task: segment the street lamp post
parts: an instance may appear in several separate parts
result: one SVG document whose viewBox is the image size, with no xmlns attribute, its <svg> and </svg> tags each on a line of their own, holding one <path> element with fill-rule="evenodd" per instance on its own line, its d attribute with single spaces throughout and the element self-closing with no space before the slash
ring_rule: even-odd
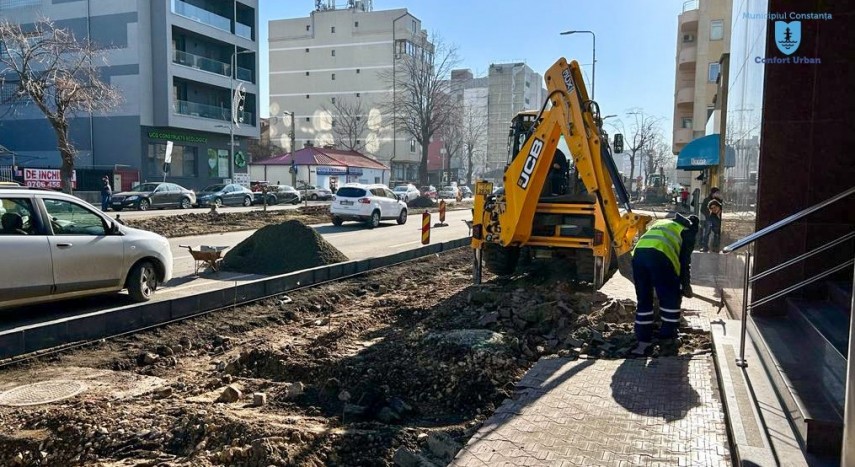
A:
<svg viewBox="0 0 855 467">
<path fill-rule="evenodd" d="M 595 101 L 595 81 L 596 59 L 596 37 L 594 31 L 584 30 L 571 30 L 559 33 L 562 35 L 571 35 L 577 33 L 587 33 L 592 35 L 593 41 L 593 62 L 592 69 L 591 92 L 591 99 Z"/>
<path fill-rule="evenodd" d="M 290 150 L 292 157 L 292 163 L 294 160 L 296 150 L 295 145 L 295 115 L 294 111 L 282 111 L 282 115 L 290 115 L 291 124 L 290 127 Z M 296 186 L 296 171 L 292 171 L 292 186 Z"/>
</svg>

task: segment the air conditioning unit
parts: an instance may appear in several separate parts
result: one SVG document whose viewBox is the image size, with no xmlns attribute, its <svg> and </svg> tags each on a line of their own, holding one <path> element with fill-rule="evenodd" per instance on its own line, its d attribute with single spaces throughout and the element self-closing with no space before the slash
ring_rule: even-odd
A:
<svg viewBox="0 0 855 467">
<path fill-rule="evenodd" d="M 683 42 L 694 42 L 695 40 L 695 36 L 692 34 L 684 34 L 683 37 Z"/>
</svg>

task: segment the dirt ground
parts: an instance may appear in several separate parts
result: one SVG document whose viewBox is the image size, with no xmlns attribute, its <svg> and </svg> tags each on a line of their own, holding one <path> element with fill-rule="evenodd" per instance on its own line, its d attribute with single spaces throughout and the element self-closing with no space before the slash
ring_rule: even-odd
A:
<svg viewBox="0 0 855 467">
<path fill-rule="evenodd" d="M 142 219 L 121 219 L 125 224 L 132 227 L 154 232 L 169 238 L 176 237 L 189 236 L 245 230 L 255 230 L 271 224 L 279 224 L 289 220 L 298 220 L 308 225 L 330 223 L 329 205 L 314 205 L 300 207 L 295 210 L 270 210 L 266 212 L 262 210 L 245 212 L 230 212 L 226 210 L 219 210 L 218 214 L 204 213 L 192 213 L 175 216 L 161 216 Z M 460 203 L 450 204 L 447 209 L 470 209 L 472 205 L 471 201 L 465 201 Z M 426 209 L 431 212 L 437 212 L 439 208 L 435 206 L 428 208 L 418 208 L 420 213 Z"/>
<path fill-rule="evenodd" d="M 471 252 L 464 248 L 346 280 L 211 314 L 158 329 L 111 340 L 0 371 L 0 405 L 21 385 L 45 380 L 81 382 L 86 388 L 74 397 L 38 406 L 0 406 L 0 465 L 201 466 L 261 466 L 276 465 L 385 466 L 417 460 L 443 466 L 511 392 L 526 370 L 541 357 L 618 358 L 632 345 L 633 302 L 614 299 L 579 285 L 554 282 L 554 277 L 534 271 L 502 282 L 492 278 L 480 287 L 471 285 Z M 710 351 L 709 336 L 685 328 L 681 354 Z"/>
</svg>

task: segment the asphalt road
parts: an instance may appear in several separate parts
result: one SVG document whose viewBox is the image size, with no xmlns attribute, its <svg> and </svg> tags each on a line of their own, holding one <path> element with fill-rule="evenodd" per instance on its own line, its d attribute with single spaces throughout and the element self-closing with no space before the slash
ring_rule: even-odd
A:
<svg viewBox="0 0 855 467">
<path fill-rule="evenodd" d="M 313 226 L 324 238 L 352 260 L 389 255 L 421 246 L 421 215 L 412 213 L 405 225 L 397 225 L 395 221 L 383 221 L 378 228 L 368 229 L 361 223 L 347 223 L 337 227 L 330 223 Z M 194 250 L 203 245 L 234 247 L 255 231 L 234 232 L 170 239 L 173 254 L 174 276 L 170 282 L 158 289 L 153 300 L 165 300 L 179 296 L 189 295 L 203 291 L 225 288 L 262 277 L 257 275 L 225 272 L 200 271 L 200 275 L 195 275 L 195 263 L 187 249 L 178 245 L 191 245 Z M 0 310 L 0 332 L 47 320 L 94 312 L 113 307 L 133 304 L 125 292 L 72 300 L 68 300 L 40 305 Z M 468 236 L 469 232 L 464 220 L 472 219 L 469 209 L 451 211 L 446 212 L 446 227 L 431 228 L 431 243 L 447 241 Z M 438 214 L 434 213 L 431 218 L 431 227 L 439 221 Z"/>
</svg>

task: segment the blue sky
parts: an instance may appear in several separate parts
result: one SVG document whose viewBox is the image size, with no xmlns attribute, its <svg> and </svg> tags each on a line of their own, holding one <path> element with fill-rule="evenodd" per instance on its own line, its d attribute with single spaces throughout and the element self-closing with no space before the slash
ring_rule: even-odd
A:
<svg viewBox="0 0 855 467">
<path fill-rule="evenodd" d="M 663 118 L 662 126 L 666 140 L 670 142 L 673 115 L 677 17 L 682 8 L 683 0 L 515 0 L 374 0 L 374 10 L 406 8 L 421 21 L 424 28 L 431 34 L 438 33 L 446 43 L 457 45 L 462 68 L 470 68 L 478 76 L 483 76 L 491 63 L 525 61 L 532 69 L 541 74 L 561 56 L 578 60 L 589 79 L 591 75 L 592 43 L 591 34 L 559 35 L 562 30 L 593 30 L 597 39 L 596 98 L 603 113 L 624 115 L 627 109 L 639 107 L 649 113 Z M 260 38 L 261 76 L 267 77 L 267 22 L 275 19 L 307 17 L 314 8 L 314 0 L 260 0 Z M 267 80 L 262 79 L 261 113 L 266 116 L 269 102 Z M 346 0 L 337 0 L 343 6 Z"/>
</svg>

